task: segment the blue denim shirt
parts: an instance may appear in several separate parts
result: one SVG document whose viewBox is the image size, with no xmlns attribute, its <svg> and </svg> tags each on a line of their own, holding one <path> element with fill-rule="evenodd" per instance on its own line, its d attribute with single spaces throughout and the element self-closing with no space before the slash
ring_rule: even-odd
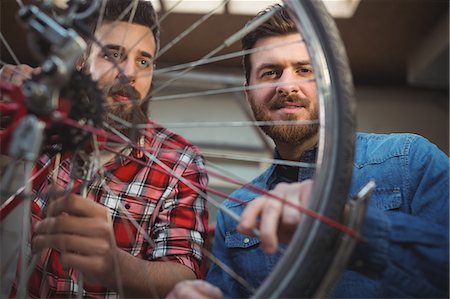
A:
<svg viewBox="0 0 450 299">
<path fill-rule="evenodd" d="M 368 239 L 368 244 L 358 244 L 350 261 L 359 261 L 357 265 L 350 264 L 332 291 L 329 297 L 344 298 L 421 297 L 448 297 L 449 247 L 449 158 L 434 145 L 422 137 L 411 134 L 394 134 L 388 135 L 359 133 L 357 136 L 354 167 L 350 196 L 354 195 L 371 179 L 376 180 L 377 186 L 372 196 L 362 234 Z M 259 286 L 274 268 L 282 254 L 266 255 L 260 248 L 258 239 L 242 235 L 236 231 L 236 223 L 219 211 L 213 248 L 214 255 L 231 268 L 255 288 Z M 251 291 L 238 283 L 214 263 L 209 270 L 207 280 L 221 289 L 225 297 L 240 298 L 251 296 Z M 273 165 L 251 183 L 262 188 L 270 189 L 274 183 L 274 174 L 279 170 Z M 241 187 L 231 195 L 245 202 L 254 199 L 258 194 Z M 239 215 L 246 206 L 226 199 L 224 205 Z M 297 175 L 299 181 L 312 177 L 309 170 L 301 169 Z M 315 162 L 315 155 L 309 151 L 302 156 L 301 162 Z M 282 177 L 280 181 L 291 181 Z"/>
</svg>

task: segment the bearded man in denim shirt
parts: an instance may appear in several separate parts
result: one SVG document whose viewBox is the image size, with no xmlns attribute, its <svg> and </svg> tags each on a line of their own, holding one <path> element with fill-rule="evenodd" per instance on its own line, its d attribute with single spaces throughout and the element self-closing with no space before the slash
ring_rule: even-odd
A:
<svg viewBox="0 0 450 299">
<path fill-rule="evenodd" d="M 370 180 L 375 180 L 377 186 L 371 198 L 362 234 L 368 239 L 368 244 L 358 244 L 350 260 L 359 261 L 359 265 L 348 265 L 329 297 L 358 298 L 415 297 L 448 297 L 449 247 L 449 158 L 434 145 L 422 137 L 411 134 L 398 134 L 386 135 L 357 133 L 355 159 L 350 195 L 355 195 Z M 265 47 L 270 49 L 253 53 L 244 57 L 246 84 L 250 86 L 267 83 L 272 87 L 254 89 L 247 91 L 246 95 L 257 121 L 296 120 L 318 119 L 317 91 L 314 80 L 304 80 L 314 77 L 304 43 L 292 43 L 302 38 L 286 11 L 282 9 L 275 13 L 271 19 L 243 38 L 243 50 Z M 264 198 L 255 199 L 259 194 L 243 187 L 230 195 L 250 205 L 227 200 L 223 204 L 235 213 L 243 215 L 239 227 L 235 221 L 219 211 L 213 248 L 213 253 L 217 258 L 254 287 L 259 287 L 273 269 L 280 257 L 273 242 L 248 236 L 252 228 L 258 227 L 259 223 L 283 224 L 283 218 L 267 220 L 263 212 Z M 262 129 L 275 141 L 275 159 L 315 163 L 318 134 L 317 126 L 268 126 Z M 170 298 L 176 298 L 179 293 L 185 298 L 219 298 L 223 296 L 233 298 L 243 298 L 251 296 L 250 291 L 239 284 L 218 265 L 212 264 L 207 280 L 221 290 L 201 282 L 184 282 L 173 291 Z M 283 198 L 287 187 L 300 193 L 307 191 L 311 184 L 313 170 L 288 166 L 273 165 L 252 181 L 251 185 L 268 190 L 274 189 Z M 269 47 L 285 43 L 284 47 Z M 261 236 L 266 236 L 261 225 Z M 274 6 L 265 12 L 278 8 Z"/>
</svg>

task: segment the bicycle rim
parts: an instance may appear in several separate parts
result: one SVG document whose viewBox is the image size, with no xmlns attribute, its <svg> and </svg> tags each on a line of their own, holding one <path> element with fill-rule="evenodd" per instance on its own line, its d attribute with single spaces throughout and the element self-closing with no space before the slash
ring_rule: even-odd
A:
<svg viewBox="0 0 450 299">
<path fill-rule="evenodd" d="M 315 181 L 312 203 L 309 208 L 314 211 L 329 218 L 340 221 L 345 203 L 347 199 L 347 193 L 351 177 L 354 140 L 354 108 L 351 75 L 343 48 L 333 21 L 321 4 L 313 0 L 304 0 L 300 1 L 286 1 L 286 5 L 291 8 L 293 15 L 299 22 L 302 35 L 305 39 L 307 46 L 312 58 L 314 67 L 317 74 L 316 79 L 319 91 L 321 136 Z M 330 287 L 321 285 L 321 281 L 327 272 L 336 249 L 336 245 L 342 233 L 316 219 L 307 218 L 299 228 L 290 246 L 272 274 L 261 286 L 254 295 L 255 298 L 312 297 L 317 293 L 318 288 L 326 288 Z"/>
<path fill-rule="evenodd" d="M 354 137 L 354 116 L 355 110 L 353 86 L 351 73 L 343 46 L 333 20 L 319 1 L 308 0 L 286 2 L 296 17 L 306 42 L 316 69 L 319 73 L 317 82 L 319 86 L 322 111 L 321 116 L 321 133 L 320 152 L 317 163 L 321 165 L 316 173 L 314 191 L 312 197 L 310 208 L 320 214 L 338 221 L 342 221 L 344 207 L 347 200 L 353 165 Z M 316 219 L 307 218 L 299 227 L 285 255 L 272 274 L 258 291 L 254 298 L 263 298 L 267 297 L 276 298 L 308 298 L 313 297 L 324 289 L 330 289 L 333 285 L 323 285 L 322 280 L 329 271 L 333 271 L 329 267 L 337 250 L 337 244 L 340 237 L 340 233 Z"/>
</svg>

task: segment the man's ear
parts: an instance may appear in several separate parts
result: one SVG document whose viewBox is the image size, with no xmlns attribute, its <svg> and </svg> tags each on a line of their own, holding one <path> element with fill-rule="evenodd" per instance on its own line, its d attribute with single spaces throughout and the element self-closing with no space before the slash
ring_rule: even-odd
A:
<svg viewBox="0 0 450 299">
<path fill-rule="evenodd" d="M 82 71 L 84 69 L 86 62 L 82 56 L 77 62 L 76 65 L 76 70 L 78 71 Z"/>
<path fill-rule="evenodd" d="M 88 60 L 90 48 L 88 48 L 78 60 L 76 64 L 76 68 L 78 71 L 82 71 L 85 73 L 89 73 L 89 67 Z"/>
<path fill-rule="evenodd" d="M 245 96 L 247 101 L 249 101 L 249 91 L 248 89 L 249 85 L 247 81 L 245 81 L 243 85 L 244 85 L 244 90 Z"/>
</svg>

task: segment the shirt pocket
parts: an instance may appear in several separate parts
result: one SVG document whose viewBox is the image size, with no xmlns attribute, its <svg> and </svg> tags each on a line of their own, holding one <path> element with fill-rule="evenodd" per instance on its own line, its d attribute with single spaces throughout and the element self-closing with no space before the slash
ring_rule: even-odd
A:
<svg viewBox="0 0 450 299">
<path fill-rule="evenodd" d="M 236 231 L 234 231 L 226 234 L 225 240 L 225 244 L 227 248 L 234 249 L 242 249 L 249 248 L 253 246 L 257 245 L 261 242 L 260 241 L 259 239 L 254 237 L 248 236 L 241 234 Z"/>
<path fill-rule="evenodd" d="M 400 188 L 393 187 L 391 188 L 376 188 L 373 193 L 370 200 L 371 204 L 375 206 L 377 209 L 385 211 L 388 210 L 400 210 L 402 205 L 402 196 Z"/>
<path fill-rule="evenodd" d="M 109 210 L 112 216 L 115 236 L 118 247 L 135 256 L 143 255 L 144 249 L 144 244 L 148 243 L 145 235 L 150 233 L 148 228 L 150 221 L 150 219 L 156 205 L 153 201 L 149 201 L 149 199 L 113 191 L 112 193 L 103 194 L 102 202 Z"/>
<path fill-rule="evenodd" d="M 281 253 L 278 252 L 272 255 L 266 255 L 259 246 L 260 240 L 257 238 L 244 235 L 236 231 L 226 232 L 225 241 L 225 245 L 227 248 L 232 260 L 232 267 L 235 272 L 246 279 L 249 284 L 257 288 L 261 283 L 271 272 L 281 257 Z"/>
</svg>

